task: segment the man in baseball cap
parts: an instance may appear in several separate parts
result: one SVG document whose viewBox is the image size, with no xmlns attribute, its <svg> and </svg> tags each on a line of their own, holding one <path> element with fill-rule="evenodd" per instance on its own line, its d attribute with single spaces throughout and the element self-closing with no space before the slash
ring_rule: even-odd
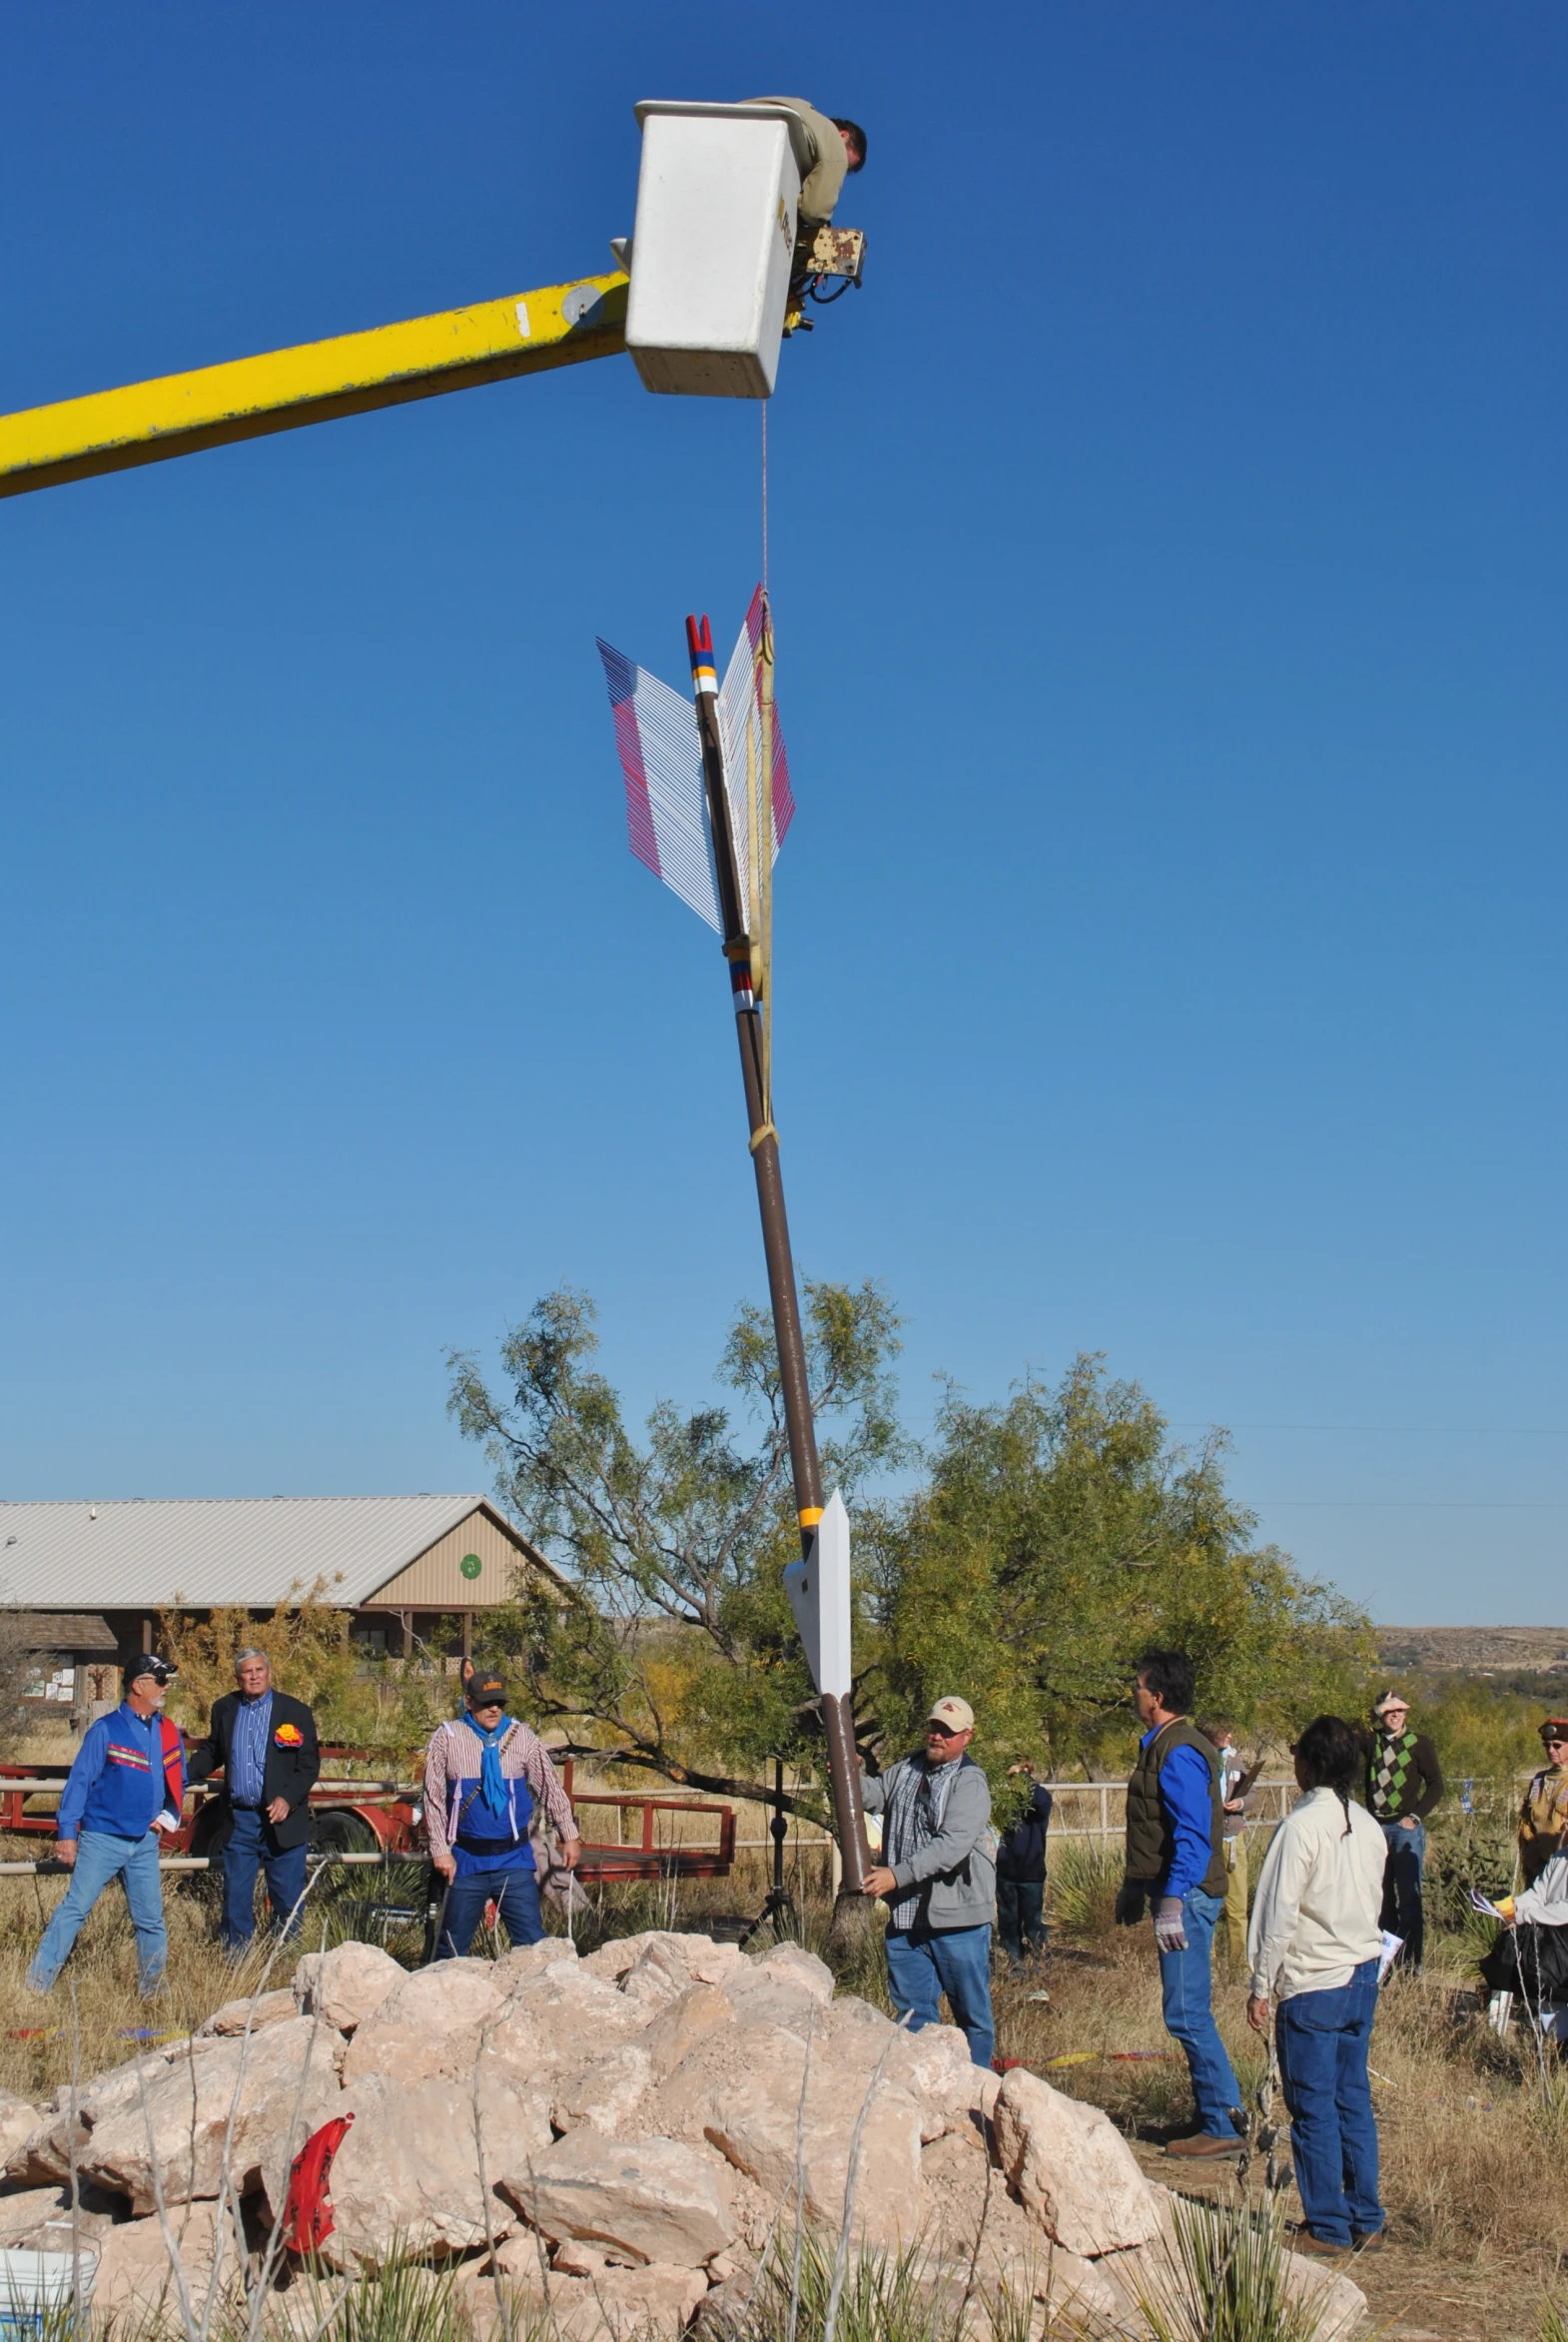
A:
<svg viewBox="0 0 1568 2342">
<path fill-rule="evenodd" d="M 1553 1856 L 1568 1850 L 1568 1718 L 1550 1716 L 1539 1727 L 1546 1763 L 1531 1779 L 1522 1804 L 1518 1834 L 1520 1864 L 1526 1889 L 1533 1885 Z"/>
<path fill-rule="evenodd" d="M 927 1718 L 924 1753 L 910 1756 L 876 1779 L 861 1777 L 865 1809 L 883 1815 L 883 1865 L 868 1872 L 864 1893 L 888 1901 L 887 1957 L 892 1998 L 899 2017 L 909 2016 L 912 2030 L 940 2021 L 944 1990 L 976 2064 L 990 2068 L 995 2046 L 990 1987 L 991 1939 L 995 1917 L 995 1863 L 990 1833 L 991 1795 L 986 1775 L 967 1753 L 975 1728 L 974 1710 L 963 1698 L 949 1694 L 935 1701 Z"/>
<path fill-rule="evenodd" d="M 175 1670 L 159 1657 L 146 1655 L 133 1661 L 126 1671 L 126 1698 L 119 1708 L 89 1727 L 60 1797 L 56 1857 L 73 1875 L 68 1891 L 50 1921 L 27 1974 L 29 1988 L 46 1992 L 56 1980 L 92 1908 L 112 1879 L 120 1878 L 136 1938 L 140 1986 L 145 1996 L 155 1991 L 167 1960 L 167 1936 L 163 1917 L 159 1855 L 162 1838 L 180 1828 L 186 1780 L 182 1738 L 177 1727 L 160 1714 Z"/>
<path fill-rule="evenodd" d="M 560 1841 L 559 1864 L 569 1872 L 580 1859 L 580 1837 L 572 1810 L 547 1749 L 527 1725 L 506 1715 L 504 1680 L 486 1669 L 475 1669 L 467 1679 L 464 1718 L 439 1725 L 427 1746 L 424 1779 L 424 1815 L 432 1868 L 446 1886 L 434 1932 L 433 1954 L 438 1959 L 464 1956 L 487 1901 L 492 1902 L 514 1948 L 540 1941 L 543 1934 L 530 1829 L 538 1809 Z"/>
</svg>

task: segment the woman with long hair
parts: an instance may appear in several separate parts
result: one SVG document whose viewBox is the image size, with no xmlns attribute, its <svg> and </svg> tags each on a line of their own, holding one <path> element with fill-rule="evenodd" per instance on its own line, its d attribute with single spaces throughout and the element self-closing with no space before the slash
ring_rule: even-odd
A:
<svg viewBox="0 0 1568 2342">
<path fill-rule="evenodd" d="M 1291 2125 L 1293 2164 L 1305 2221 L 1295 2248 L 1329 2258 L 1372 2246 L 1385 2222 L 1378 2194 L 1378 2143 L 1367 2069 L 1382 1940 L 1380 1919 L 1387 1851 L 1379 1824 L 1349 1797 L 1363 1764 L 1359 1740 L 1348 1722 L 1320 1715 L 1307 1726 L 1293 1746 L 1296 1780 L 1303 1794 L 1275 1835 L 1262 1866 L 1248 1939 L 1250 1981 L 1247 2014 L 1254 2031 L 1266 2031 L 1273 2001 L 1276 2054 Z"/>
</svg>

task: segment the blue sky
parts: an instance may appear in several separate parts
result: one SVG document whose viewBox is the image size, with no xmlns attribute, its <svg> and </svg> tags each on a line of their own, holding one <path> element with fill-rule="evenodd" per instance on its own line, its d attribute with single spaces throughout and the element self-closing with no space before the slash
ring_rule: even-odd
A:
<svg viewBox="0 0 1568 2342">
<path fill-rule="evenodd" d="M 4 409 L 595 272 L 632 218 L 638 98 L 797 90 L 868 125 L 871 158 L 839 212 L 871 237 L 867 285 L 786 350 L 770 419 L 779 685 L 801 810 L 779 873 L 776 1102 L 799 1258 L 813 1274 L 882 1278 L 908 1317 L 903 1384 L 918 1427 L 945 1372 L 980 1397 L 1099 1349 L 1185 1427 L 1234 1426 L 1234 1483 L 1272 1537 L 1386 1619 L 1534 1621 L 1558 1616 L 1568 1488 L 1563 1340 L 1564 114 L 1568 21 L 1557 6 L 1380 5 L 849 6 L 824 21 L 708 7 L 274 6 L 35 9 L 8 27 Z M 689 608 L 731 640 L 759 566 L 757 408 L 648 397 L 623 360 L 440 399 L 7 502 L 0 510 L 1 983 L 0 1492 L 15 1497 L 410 1490 L 484 1484 L 442 1413 L 444 1345 L 482 1349 L 560 1279 L 598 1296 L 606 1365 L 634 1403 L 703 1397 L 729 1309 L 764 1283 L 722 968 L 704 930 L 628 858 L 595 632 L 678 683 Z"/>
</svg>

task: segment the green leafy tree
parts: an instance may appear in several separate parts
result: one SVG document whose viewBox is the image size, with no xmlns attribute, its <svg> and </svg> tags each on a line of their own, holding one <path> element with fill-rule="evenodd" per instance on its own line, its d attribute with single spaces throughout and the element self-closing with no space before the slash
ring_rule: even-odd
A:
<svg viewBox="0 0 1568 2342">
<path fill-rule="evenodd" d="M 1367 1619 L 1329 1589 L 1305 1579 L 1277 1548 L 1253 1546 L 1254 1519 L 1225 1493 L 1222 1432 L 1190 1451 L 1168 1445 L 1166 1421 L 1137 1384 L 1109 1381 L 1098 1358 L 1082 1355 L 1055 1390 L 1027 1381 L 1002 1405 L 977 1405 L 950 1390 L 940 1412 L 928 1484 L 903 1505 L 884 1511 L 869 1539 L 883 1648 L 876 1689 L 882 1725 L 895 1747 L 912 1743 L 928 1702 L 952 1690 L 973 1700 L 981 1725 L 975 1752 L 1000 1779 L 1015 1757 L 1046 1758 L 1055 1770 L 1125 1760 L 1136 1736 L 1128 1702 L 1132 1667 L 1143 1647 L 1184 1647 L 1197 1661 L 1198 1699 L 1256 1730 L 1278 1731 L 1324 1708 L 1359 1702 L 1374 1655 Z"/>
<path fill-rule="evenodd" d="M 535 1712 L 584 1728 L 619 1760 L 703 1791 L 752 1797 L 768 1793 L 754 1774 L 770 1757 L 801 1758 L 816 1739 L 814 1695 L 782 1587 L 782 1567 L 800 1552 L 772 1321 L 750 1304 L 738 1310 L 718 1368 L 718 1381 L 738 1396 L 743 1426 L 723 1404 L 687 1411 L 660 1400 L 640 1440 L 626 1427 L 620 1397 L 595 1365 L 594 1306 L 585 1295 L 566 1288 L 544 1296 L 501 1348 L 506 1394 L 496 1396 L 472 1354 L 451 1352 L 448 1409 L 466 1436 L 484 1444 L 505 1506 L 568 1577 L 569 1594 L 519 1585 L 513 1605 L 486 1621 L 487 1652 L 525 1660 Z M 905 1457 L 889 1367 L 899 1347 L 897 1315 L 878 1286 L 806 1282 L 804 1309 L 811 1397 L 819 1428 L 824 1483 L 851 1498 L 868 1478 Z"/>
</svg>

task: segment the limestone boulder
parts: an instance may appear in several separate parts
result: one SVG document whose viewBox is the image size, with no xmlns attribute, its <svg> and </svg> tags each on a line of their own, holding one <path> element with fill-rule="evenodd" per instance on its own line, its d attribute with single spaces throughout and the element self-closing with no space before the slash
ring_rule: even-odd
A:
<svg viewBox="0 0 1568 2342">
<path fill-rule="evenodd" d="M 426 2078 L 466 2079 L 471 2074 L 483 2027 L 500 2017 L 507 1998 L 497 1979 L 497 1962 L 452 1958 L 409 1972 L 397 1969 L 398 1982 L 358 2026 L 344 2059 L 344 2086 L 351 2087 L 374 2072 L 407 2083 Z"/>
<path fill-rule="evenodd" d="M 1143 2342 L 1148 2333 L 1147 2324 L 1107 2273 L 1105 2264 L 1086 2259 L 1058 2245 L 1030 2268 L 1003 2272 L 1003 2282 L 1020 2289 L 1027 2282 L 1048 2310 L 1047 2333 L 1081 2332 L 1098 2342 L 1107 2342 L 1107 2337 L 1128 2337 Z"/>
<path fill-rule="evenodd" d="M 155 2173 L 168 2204 L 218 2194 L 228 2138 L 231 2182 L 241 2195 L 275 2181 L 307 2137 L 335 2109 L 340 2093 L 338 2063 L 344 2036 L 311 2018 L 298 2017 L 250 2038 L 209 2041 L 201 2054 L 179 2053 L 147 2080 L 145 2104 L 139 2091 L 125 2092 L 109 2110 L 95 2107 L 78 2162 L 83 2179 L 129 2196 L 135 2213 L 149 2213 L 155 2206 Z"/>
<path fill-rule="evenodd" d="M 710 2027 L 699 2035 L 667 2078 L 653 2089 L 644 2106 L 645 2125 L 652 2133 L 694 2142 L 706 2139 L 708 2119 L 736 2090 L 748 2086 L 756 2074 L 773 2075 L 793 2104 L 798 2097 L 805 2046 L 803 2038 L 782 2025 L 736 2021 Z"/>
<path fill-rule="evenodd" d="M 609 2265 L 599 2255 L 591 2272 L 565 2274 L 558 2263 L 548 2274 L 548 2325 L 565 2342 L 631 2342 L 643 2336 L 677 2337 L 709 2290 L 704 2272 L 671 2265 L 650 2264 L 631 2268 Z M 464 2272 L 460 2287 L 465 2313 L 479 2342 L 543 2323 L 544 2283 L 538 2268 L 536 2241 L 531 2237 L 514 2237 L 497 2249 L 493 2270 L 486 2263 Z M 499 2276 L 505 2312 L 497 2311 L 494 2286 Z"/>
<path fill-rule="evenodd" d="M 669 1931 L 647 1931 L 610 1941 L 581 1962 L 586 1970 L 618 1984 L 653 1947 L 659 1946 L 684 1968 L 686 1981 L 724 1983 L 733 1972 L 747 1964 L 745 1956 L 734 1945 L 718 1944 L 706 1936 L 681 1934 Z"/>
<path fill-rule="evenodd" d="M 843 2220 L 853 2158 L 855 2176 L 854 2233 L 877 2244 L 912 2237 L 921 2220 L 920 2202 L 922 2109 L 905 2089 L 882 2078 L 873 2091 L 857 2082 L 848 2087 L 830 2065 L 814 2062 L 806 2090 L 804 2126 L 800 2122 L 802 2052 L 770 2066 L 757 2066 L 710 2099 L 703 2121 L 704 2134 L 733 2164 L 779 2200 L 793 2193 L 799 2154 L 807 2216 L 835 2228 Z"/>
<path fill-rule="evenodd" d="M 601 1975 L 588 1972 L 587 1963 L 553 1962 L 513 1990 L 484 2032 L 485 2068 L 510 2072 L 521 2086 L 576 2072 L 639 2036 L 653 2012 L 646 2003 L 630 2000 Z"/>
<path fill-rule="evenodd" d="M 340 2032 L 354 2033 L 405 1979 L 406 1971 L 380 1947 L 351 1942 L 340 1945 L 323 1953 L 307 1953 L 299 1962 L 293 1978 L 293 1994 L 299 2013 L 317 2015 Z"/>
<path fill-rule="evenodd" d="M 1157 2195 L 1124 2139 L 1104 2112 L 1057 2091 L 1020 2067 L 1006 2075 L 996 2099 L 993 2119 L 999 2161 L 1017 2197 L 1055 2243 L 1088 2258 L 1150 2242 L 1161 2232 Z"/>
<path fill-rule="evenodd" d="M 528 2167 L 509 2167 L 500 2180 L 501 2192 L 552 2243 L 569 2238 L 600 2243 L 616 2256 L 637 2263 L 662 2263 L 695 2270 L 734 2239 L 736 2228 L 724 2164 L 712 2151 L 660 2138 L 615 2142 L 583 2126 L 567 2134 Z"/>
<path fill-rule="evenodd" d="M 750 2022 L 769 2022 L 784 2025 L 802 2037 L 817 2024 L 833 1993 L 833 1977 L 824 1963 L 793 1946 L 781 1946 L 765 1957 L 744 1960 L 740 1970 L 725 1979 L 725 1989 L 739 2015 Z"/>
<path fill-rule="evenodd" d="M 327 2186 L 336 2225 L 322 2249 L 325 2261 L 343 2271 L 375 2271 L 396 2256 L 465 2252 L 512 2233 L 518 2223 L 514 2209 L 496 2192 L 500 2174 L 525 2170 L 544 2156 L 553 2141 L 547 2097 L 524 2095 L 505 2083 L 480 2082 L 476 2112 L 489 2200 L 487 2225 L 472 2088 L 436 2077 L 405 2083 L 374 2072 L 342 2092 L 330 2113 L 354 2117 L 333 2158 Z M 269 2185 L 268 2198 L 275 2217 L 282 2208 L 283 2192 Z"/>
<path fill-rule="evenodd" d="M 1308 2305 L 1316 2321 L 1312 2342 L 1350 2342 L 1366 2322 L 1368 2307 L 1366 2296 L 1349 2277 L 1303 2255 L 1291 2252 L 1285 2255 L 1286 2287 L 1290 2300 Z"/>
<path fill-rule="evenodd" d="M 570 1939 L 546 1936 L 538 1944 L 516 1948 L 506 1952 L 494 1963 L 497 1980 L 507 1994 L 557 1962 L 577 1963 L 577 1949 Z"/>
<path fill-rule="evenodd" d="M 805 1991 L 824 2005 L 832 2000 L 835 1988 L 833 1973 L 823 1960 L 796 1945 L 786 1943 L 779 1946 L 763 1957 L 749 1962 L 753 1975 L 765 1977 L 772 1982 L 788 1984 Z"/>
<path fill-rule="evenodd" d="M 201 2325 L 215 2279 L 220 2298 L 238 2289 L 242 2263 L 235 2236 L 232 2205 L 220 2219 L 220 2205 L 211 2201 L 194 2201 L 170 2208 L 168 2238 L 158 2217 L 139 2218 L 109 2229 L 96 2240 L 97 2267 L 93 2298 L 94 2315 L 123 2317 L 128 2328 L 145 2328 L 153 2322 L 176 2333 L 185 2329 L 179 2286 L 182 2278 L 196 2328 Z M 213 2323 L 221 2331 L 225 2321 L 219 2316 Z"/>
<path fill-rule="evenodd" d="M 665 1939 L 655 1938 L 645 1949 L 630 1970 L 621 1978 L 619 1988 L 630 2001 L 643 2003 L 650 2011 L 683 1994 L 694 1980 L 684 1960 Z"/>
<path fill-rule="evenodd" d="M 15 2153 L 24 2148 L 43 2120 L 40 2108 L 29 2099 L 11 2091 L 0 2091 L 0 2164 L 6 2164 Z"/>
<path fill-rule="evenodd" d="M 915 2033 L 895 2025 L 885 2014 L 859 1998 L 845 1995 L 822 2010 L 818 2023 L 816 2055 L 848 2080 L 852 2076 L 864 2086 L 881 2062 L 884 2078 L 907 2091 L 922 2108 L 922 2140 L 928 2142 L 953 2129 L 975 2126 L 985 2104 L 987 2082 L 997 2083 L 997 2076 L 973 2063 L 966 2037 L 957 2027 L 932 2024 Z"/>
<path fill-rule="evenodd" d="M 113 2225 L 118 2199 L 108 2199 L 94 2189 L 83 2190 L 73 2218 L 69 2186 L 52 2186 L 26 2190 L 0 2197 L 0 2249 L 51 2252 L 73 2250 L 73 2242 L 90 2245 L 100 2232 Z"/>
<path fill-rule="evenodd" d="M 628 2042 L 554 2083 L 550 2116 L 556 2129 L 564 2134 L 583 2125 L 609 2138 L 637 2130 L 636 2116 L 654 2078 L 654 2069 L 646 2048 L 638 2042 Z"/>
<path fill-rule="evenodd" d="M 150 2089 L 166 2075 L 172 2057 L 196 2057 L 214 2051 L 219 2044 L 210 2039 L 181 2043 L 177 2049 L 161 2048 L 76 2085 L 61 2085 L 28 2139 L 11 2153 L 4 2174 L 9 2181 L 27 2186 L 65 2183 L 71 2176 L 73 2140 L 78 2158 L 84 2153 L 94 2123 L 137 2101 L 143 2080 Z"/>
<path fill-rule="evenodd" d="M 272 2024 L 290 2020 L 301 2012 L 294 1989 L 282 1988 L 257 1995 L 237 1998 L 221 2004 L 197 2029 L 196 2038 L 225 2037 L 244 2034 L 248 2028 L 254 2033 Z"/>
<path fill-rule="evenodd" d="M 659 2010 L 640 2037 L 640 2047 L 647 2056 L 654 2080 L 662 2081 L 680 2064 L 693 2046 L 716 2026 L 734 2024 L 735 2006 L 723 1986 L 695 1981 Z"/>
</svg>

